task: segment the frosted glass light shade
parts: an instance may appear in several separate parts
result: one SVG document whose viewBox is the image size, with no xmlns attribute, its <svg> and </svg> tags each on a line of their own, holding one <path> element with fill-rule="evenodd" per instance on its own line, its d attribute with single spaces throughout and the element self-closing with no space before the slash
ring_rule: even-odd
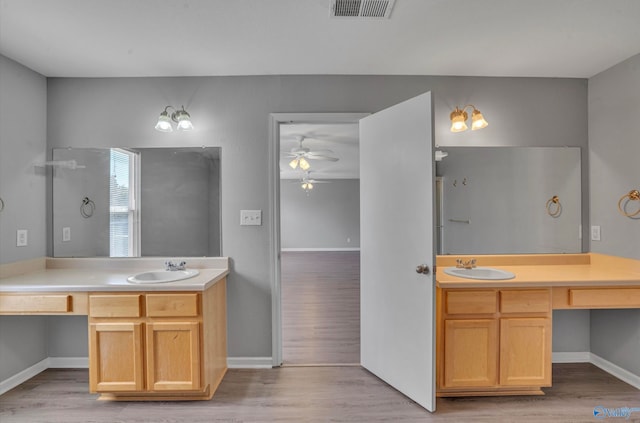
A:
<svg viewBox="0 0 640 423">
<path fill-rule="evenodd" d="M 451 132 L 461 132 L 467 130 L 468 128 L 465 122 L 468 116 L 467 113 L 462 110 L 457 108 L 450 114 L 451 124 L 452 122 L 451 128 Z"/>
<path fill-rule="evenodd" d="M 155 126 L 155 129 L 161 132 L 172 132 L 173 128 L 172 127 L 171 120 L 167 112 L 163 111 L 160 115 L 157 122 Z"/>
<path fill-rule="evenodd" d="M 488 126 L 488 122 L 485 120 L 481 112 L 476 109 L 474 109 L 472 113 L 472 127 L 471 125 L 472 130 L 475 130 L 484 128 Z"/>
</svg>

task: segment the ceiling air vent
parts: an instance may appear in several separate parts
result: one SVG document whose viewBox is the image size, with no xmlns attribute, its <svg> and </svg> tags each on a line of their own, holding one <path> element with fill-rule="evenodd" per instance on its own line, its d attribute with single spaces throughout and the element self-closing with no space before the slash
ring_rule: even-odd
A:
<svg viewBox="0 0 640 423">
<path fill-rule="evenodd" d="M 395 0 L 332 0 L 331 7 L 331 17 L 340 18 L 357 18 L 380 19 L 389 18 L 395 2 Z"/>
</svg>

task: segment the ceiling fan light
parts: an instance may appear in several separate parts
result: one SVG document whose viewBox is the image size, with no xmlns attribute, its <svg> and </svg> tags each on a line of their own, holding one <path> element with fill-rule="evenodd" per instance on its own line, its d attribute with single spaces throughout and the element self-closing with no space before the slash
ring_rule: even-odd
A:
<svg viewBox="0 0 640 423">
<path fill-rule="evenodd" d="M 173 129 L 171 124 L 171 120 L 166 110 L 161 113 L 155 126 L 155 129 L 161 132 L 172 132 Z"/>
<path fill-rule="evenodd" d="M 306 171 L 307 170 L 310 168 L 310 165 L 308 161 L 303 157 L 302 156 L 299 160 L 299 165 L 301 169 Z"/>
<path fill-rule="evenodd" d="M 295 158 L 289 162 L 289 166 L 293 169 L 296 169 L 298 165 L 298 158 Z"/>
<path fill-rule="evenodd" d="M 313 189 L 313 184 L 309 182 L 303 182 L 302 185 L 301 185 L 304 190 L 308 191 Z"/>
<path fill-rule="evenodd" d="M 488 122 L 485 120 L 481 112 L 476 109 L 474 109 L 472 113 L 472 130 L 475 130 L 484 128 L 488 126 Z"/>
<path fill-rule="evenodd" d="M 461 132 L 467 130 L 468 128 L 465 121 L 468 117 L 468 115 L 465 111 L 461 110 L 457 108 L 450 114 L 451 124 L 452 122 L 451 128 L 451 132 Z"/>
</svg>

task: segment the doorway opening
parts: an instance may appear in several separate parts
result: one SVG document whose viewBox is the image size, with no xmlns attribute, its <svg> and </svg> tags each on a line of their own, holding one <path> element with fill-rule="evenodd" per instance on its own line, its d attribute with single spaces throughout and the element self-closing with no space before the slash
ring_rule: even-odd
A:
<svg viewBox="0 0 640 423">
<path fill-rule="evenodd" d="M 311 114 L 271 114 L 271 120 L 272 206 L 274 218 L 272 277 L 274 281 L 272 293 L 273 315 L 273 364 L 277 366 L 342 365 L 360 365 L 360 306 L 359 203 L 359 170 L 358 122 L 365 114 Z"/>
</svg>

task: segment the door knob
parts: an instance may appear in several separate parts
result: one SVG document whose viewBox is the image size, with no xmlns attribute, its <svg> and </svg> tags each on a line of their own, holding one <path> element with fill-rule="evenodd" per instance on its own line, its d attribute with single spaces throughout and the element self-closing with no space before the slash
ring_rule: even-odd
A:
<svg viewBox="0 0 640 423">
<path fill-rule="evenodd" d="M 422 265 L 418 265 L 416 269 L 416 272 L 420 274 L 429 274 L 430 270 L 428 265 L 420 264 Z"/>
</svg>

